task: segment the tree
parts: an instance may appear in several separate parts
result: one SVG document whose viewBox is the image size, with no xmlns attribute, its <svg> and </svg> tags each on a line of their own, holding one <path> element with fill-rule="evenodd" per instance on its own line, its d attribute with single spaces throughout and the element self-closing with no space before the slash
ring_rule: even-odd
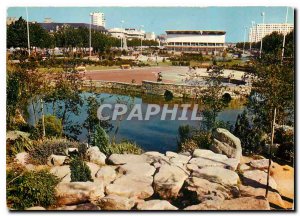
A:
<svg viewBox="0 0 300 216">
<path fill-rule="evenodd" d="M 97 125 L 95 128 L 95 130 L 93 136 L 92 145 L 98 147 L 100 151 L 106 154 L 110 153 L 109 152 L 109 137 L 105 131 L 101 126 Z"/>
</svg>

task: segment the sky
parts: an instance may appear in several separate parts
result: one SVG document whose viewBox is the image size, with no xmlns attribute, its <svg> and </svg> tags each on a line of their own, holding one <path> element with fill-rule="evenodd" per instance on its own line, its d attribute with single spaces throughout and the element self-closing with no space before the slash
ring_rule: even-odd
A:
<svg viewBox="0 0 300 216">
<path fill-rule="evenodd" d="M 124 20 L 123 27 L 137 28 L 141 28 L 147 32 L 153 32 L 157 35 L 164 34 L 166 30 L 222 30 L 226 31 L 226 42 L 238 42 L 244 40 L 244 27 L 251 27 L 251 21 L 258 23 L 262 23 L 262 19 L 261 12 L 265 12 L 265 23 L 284 23 L 287 7 L 272 7 L 28 7 L 29 21 L 43 22 L 44 18 L 49 17 L 55 22 L 77 22 L 90 23 L 89 13 L 94 12 L 104 12 L 106 20 L 106 28 L 121 27 L 121 20 Z M 21 17 L 26 18 L 26 9 L 23 7 L 10 7 L 7 11 L 7 17 Z M 294 12 L 293 8 L 289 8 L 288 13 L 288 23 L 294 23 Z"/>
</svg>

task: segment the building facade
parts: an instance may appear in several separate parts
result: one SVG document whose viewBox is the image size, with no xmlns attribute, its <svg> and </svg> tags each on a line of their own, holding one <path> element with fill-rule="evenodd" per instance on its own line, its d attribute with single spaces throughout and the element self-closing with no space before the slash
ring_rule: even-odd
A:
<svg viewBox="0 0 300 216">
<path fill-rule="evenodd" d="M 91 16 L 92 21 L 92 25 L 105 27 L 105 20 L 104 13 L 98 12 L 94 12 L 90 14 Z"/>
<path fill-rule="evenodd" d="M 138 30 L 134 28 L 112 28 L 114 29 L 109 29 L 108 31 L 111 35 L 112 37 L 119 38 L 123 38 L 125 37 L 130 40 L 134 38 L 140 39 L 144 39 L 145 37 L 145 31 L 142 30 Z"/>
<path fill-rule="evenodd" d="M 254 26 L 250 28 L 248 38 L 250 43 L 251 42 L 257 42 L 261 41 L 261 39 L 267 35 L 271 34 L 273 32 L 277 32 L 281 34 L 286 34 L 290 32 L 294 29 L 294 24 L 284 23 L 271 23 L 267 24 L 257 24 Z"/>
<path fill-rule="evenodd" d="M 155 40 L 156 38 L 155 33 L 153 32 L 149 32 L 145 33 L 145 39 L 148 40 Z"/>
<path fill-rule="evenodd" d="M 226 31 L 218 31 L 196 30 L 169 30 L 165 32 L 167 33 L 165 48 L 170 51 L 185 52 L 192 52 L 213 53 L 211 52 L 217 53 L 222 51 L 226 48 L 225 43 L 225 39 Z"/>
</svg>

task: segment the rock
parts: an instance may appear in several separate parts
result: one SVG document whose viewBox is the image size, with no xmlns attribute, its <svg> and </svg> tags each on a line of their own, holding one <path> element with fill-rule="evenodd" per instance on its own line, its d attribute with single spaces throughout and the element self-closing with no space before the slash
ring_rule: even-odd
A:
<svg viewBox="0 0 300 216">
<path fill-rule="evenodd" d="M 100 166 L 94 163 L 89 162 L 85 162 L 86 164 L 89 168 L 90 169 L 92 178 L 95 179 L 96 177 L 96 173 L 100 170 Z"/>
<path fill-rule="evenodd" d="M 220 160 L 225 160 L 229 158 L 225 155 L 223 154 L 217 154 L 210 150 L 202 149 L 195 149 L 193 153 L 193 158 L 197 157 L 208 158 L 218 158 Z"/>
<path fill-rule="evenodd" d="M 155 174 L 154 179 L 154 188 L 155 192 L 159 194 L 161 198 L 166 199 L 173 198 L 177 197 L 178 193 L 182 186 L 185 180 L 188 176 L 184 171 L 176 166 L 168 165 L 162 165 L 159 169 L 158 173 Z"/>
<path fill-rule="evenodd" d="M 256 187 L 262 187 L 264 188 L 267 184 L 267 176 L 268 176 L 267 172 L 259 170 L 251 170 L 243 172 L 243 183 L 246 185 L 248 185 Z M 270 175 L 269 182 L 269 186 L 274 189 L 278 188 L 277 187 L 277 185 L 274 179 Z"/>
<path fill-rule="evenodd" d="M 269 163 L 269 159 L 262 159 L 258 160 L 254 160 L 250 161 L 250 166 L 256 169 L 268 169 Z M 271 166 L 273 164 L 272 160 L 271 162 Z"/>
<path fill-rule="evenodd" d="M 119 172 L 123 174 L 131 174 L 147 176 L 152 176 L 154 173 L 156 169 L 152 166 L 147 163 L 126 163 L 128 164 L 121 165 L 119 168 Z"/>
<path fill-rule="evenodd" d="M 102 210 L 99 207 L 91 203 L 83 203 L 83 204 L 68 206 L 64 206 L 56 208 L 55 210 L 66 211 L 76 210 L 81 211 L 89 211 Z"/>
<path fill-rule="evenodd" d="M 239 138 L 236 137 L 227 130 L 222 128 L 217 128 L 213 133 L 214 141 L 210 148 L 213 152 L 221 154 L 224 154 L 229 157 L 238 159 L 238 161 L 240 161 L 242 154 L 241 142 L 240 142 Z"/>
<path fill-rule="evenodd" d="M 239 178 L 238 174 L 233 171 L 219 167 L 204 167 L 206 168 L 199 169 L 192 172 L 192 176 L 206 179 L 206 180 L 218 183 L 225 185 L 233 186 L 237 184 L 239 180 Z"/>
<path fill-rule="evenodd" d="M 109 162 L 114 165 L 122 165 L 128 163 L 151 163 L 151 159 L 146 155 L 144 154 L 140 155 L 130 154 L 112 154 L 108 159 Z"/>
<path fill-rule="evenodd" d="M 50 166 L 59 166 L 63 165 L 65 161 L 67 158 L 67 156 L 55 155 L 53 154 L 49 156 L 47 160 L 47 165 Z"/>
<path fill-rule="evenodd" d="M 105 154 L 101 152 L 97 146 L 95 146 L 88 148 L 88 149 L 86 153 L 87 157 L 88 157 L 89 161 L 95 163 L 99 165 L 105 165 L 105 162 L 106 158 Z"/>
<path fill-rule="evenodd" d="M 217 183 L 211 182 L 205 179 L 195 177 L 191 177 L 186 180 L 185 189 L 188 191 L 196 192 L 197 193 L 198 201 L 202 202 L 206 200 L 217 200 L 215 201 L 223 200 L 231 198 L 230 190 L 222 185 Z"/>
<path fill-rule="evenodd" d="M 154 192 L 152 186 L 153 178 L 148 176 L 144 176 L 131 174 L 129 175 L 124 175 L 119 178 L 118 178 L 111 184 L 106 187 L 106 194 L 110 195 L 111 194 L 122 196 L 129 198 L 141 199 L 145 199 L 151 196 Z"/>
<path fill-rule="evenodd" d="M 78 154 L 78 148 L 68 148 L 65 150 L 65 154 L 68 156 L 76 154 Z"/>
<path fill-rule="evenodd" d="M 29 154 L 26 152 L 22 152 L 17 154 L 16 153 L 14 161 L 19 164 L 25 166 L 28 164 Z"/>
<path fill-rule="evenodd" d="M 97 201 L 97 205 L 103 210 L 129 210 L 133 207 L 135 203 L 134 199 L 133 199 L 112 194 L 107 196 L 106 196 Z"/>
<path fill-rule="evenodd" d="M 116 174 L 115 168 L 111 166 L 104 166 L 99 169 L 99 170 L 96 174 L 96 178 L 103 182 L 105 186 L 109 184 L 113 181 L 115 180 L 117 175 Z"/>
<path fill-rule="evenodd" d="M 43 207 L 41 206 L 35 206 L 27 208 L 24 210 L 32 211 L 36 211 L 47 210 Z"/>
<path fill-rule="evenodd" d="M 251 167 L 246 164 L 241 164 L 239 167 L 240 172 L 241 171 L 245 171 L 251 169 Z"/>
<path fill-rule="evenodd" d="M 185 210 L 270 210 L 270 207 L 268 201 L 263 198 L 247 197 L 244 197 L 235 199 L 227 200 L 222 201 L 224 202 L 207 201 L 204 202 L 197 205 L 190 206 L 184 209 Z"/>
<path fill-rule="evenodd" d="M 50 171 L 49 172 L 61 179 L 62 179 L 62 182 L 70 182 L 71 180 L 71 176 L 70 178 L 71 173 L 69 165 L 65 165 L 61 166 L 57 166 L 51 167 Z"/>
<path fill-rule="evenodd" d="M 23 139 L 29 140 L 30 133 L 25 132 L 21 131 L 20 131 L 14 130 L 16 131 L 7 131 L 6 134 L 6 140 L 11 140 L 13 141 L 19 138 L 25 138 Z"/>
<path fill-rule="evenodd" d="M 189 162 L 189 164 L 193 164 L 197 165 L 198 168 L 211 167 L 220 167 L 233 170 L 237 170 L 236 169 L 239 163 L 237 159 L 234 158 L 220 159 L 216 157 L 208 158 L 199 157 L 195 158 L 192 158 Z"/>
<path fill-rule="evenodd" d="M 167 157 L 176 157 L 179 155 L 176 153 L 171 151 L 167 151 L 166 154 Z"/>
<path fill-rule="evenodd" d="M 239 188 L 241 196 L 245 197 L 250 196 L 260 196 L 264 197 L 265 195 L 266 190 L 263 188 L 256 188 L 249 186 L 239 185 Z M 281 197 L 277 192 L 272 192 L 274 191 L 269 190 L 267 198 L 268 202 L 273 204 L 282 208 L 286 208 L 286 207 Z"/>
<path fill-rule="evenodd" d="M 149 156 L 152 157 L 165 157 L 165 155 L 161 153 L 154 151 L 151 151 L 143 153 L 143 155 Z"/>
<path fill-rule="evenodd" d="M 150 201 L 145 201 L 138 204 L 137 207 L 138 210 L 177 210 L 178 208 L 170 204 L 168 201 L 164 200 L 148 200 Z"/>
<path fill-rule="evenodd" d="M 179 163 L 183 164 L 187 164 L 191 158 L 190 156 L 186 156 L 181 154 L 179 154 L 175 157 L 170 158 L 170 162 L 173 163 L 177 164 Z"/>
<path fill-rule="evenodd" d="M 97 183 L 93 182 L 73 182 L 67 183 L 61 182 L 56 186 L 56 190 L 57 204 L 60 205 L 71 205 L 83 203 L 100 199 L 100 198 L 104 197 L 104 189 L 103 184 L 102 184 L 98 182 Z"/>
</svg>

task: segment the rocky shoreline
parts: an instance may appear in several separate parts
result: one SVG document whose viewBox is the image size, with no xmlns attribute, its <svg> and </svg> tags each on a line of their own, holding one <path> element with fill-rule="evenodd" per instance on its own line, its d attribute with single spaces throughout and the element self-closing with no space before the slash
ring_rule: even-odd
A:
<svg viewBox="0 0 300 216">
<path fill-rule="evenodd" d="M 226 130 L 219 128 L 214 135 L 214 144 L 210 150 L 202 149 L 197 149 L 192 152 L 177 153 L 168 151 L 164 154 L 157 152 L 146 152 L 140 155 L 128 154 L 113 154 L 107 157 L 96 147 L 90 147 L 86 153 L 86 164 L 90 168 L 93 181 L 81 182 L 71 182 L 71 173 L 68 161 L 68 155 L 79 150 L 74 148 L 66 149 L 66 155 L 50 155 L 47 165 L 51 173 L 62 179 L 56 187 L 57 205 L 46 210 L 261 210 L 282 209 L 286 208 L 281 196 L 277 189 L 277 182 L 270 175 L 270 189 L 268 197 L 264 198 L 267 176 L 268 159 L 251 160 L 248 164 L 242 162 L 242 151 L 239 139 Z M 28 153 L 24 152 L 16 155 L 15 162 L 23 165 L 30 170 L 35 170 L 36 166 L 27 163 Z M 26 209 L 29 210 L 45 210 L 41 205 Z"/>
</svg>

